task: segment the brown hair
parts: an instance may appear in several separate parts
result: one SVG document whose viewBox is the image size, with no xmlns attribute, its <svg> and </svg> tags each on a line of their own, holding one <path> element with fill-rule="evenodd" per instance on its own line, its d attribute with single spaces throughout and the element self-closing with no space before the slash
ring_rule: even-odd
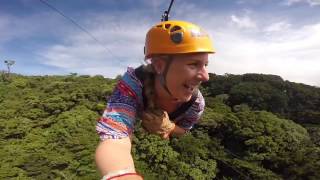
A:
<svg viewBox="0 0 320 180">
<path fill-rule="evenodd" d="M 150 59 L 151 63 L 147 63 L 149 64 L 143 66 L 143 70 L 145 75 L 145 78 L 143 84 L 144 88 L 144 94 L 147 99 L 147 101 L 145 105 L 145 111 L 151 112 L 158 115 L 163 115 L 163 110 L 156 105 L 155 102 L 156 97 L 155 96 L 155 80 L 158 73 L 156 71 L 153 63 L 161 59 L 167 59 L 170 57 L 167 55 L 157 54 L 159 55 L 153 55 Z"/>
<path fill-rule="evenodd" d="M 147 99 L 147 104 L 144 106 L 146 106 L 145 110 L 152 111 L 156 109 L 155 101 L 155 79 L 156 73 L 154 68 L 152 64 L 146 64 L 148 65 L 144 65 L 143 70 L 144 70 L 145 78 L 143 82 L 144 90 L 144 95 L 145 95 Z"/>
</svg>

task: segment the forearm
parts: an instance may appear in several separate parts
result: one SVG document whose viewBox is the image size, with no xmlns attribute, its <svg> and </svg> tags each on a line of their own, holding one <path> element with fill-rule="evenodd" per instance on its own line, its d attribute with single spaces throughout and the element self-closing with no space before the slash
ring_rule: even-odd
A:
<svg viewBox="0 0 320 180">
<path fill-rule="evenodd" d="M 177 137 L 184 135 L 186 132 L 186 130 L 177 125 L 175 125 L 175 126 L 171 133 L 170 132 L 170 136 L 179 136 Z"/>
<path fill-rule="evenodd" d="M 102 175 L 104 175 L 109 172 L 128 168 L 129 167 L 134 167 L 133 158 L 132 160 L 131 151 L 131 143 L 129 138 L 125 138 L 121 139 L 108 139 L 104 141 L 101 142 L 98 146 L 96 150 L 95 158 L 97 166 L 99 169 Z"/>
<path fill-rule="evenodd" d="M 112 177 L 118 177 L 115 179 L 120 180 L 143 180 L 143 178 L 139 175 L 135 173 L 134 164 L 131 154 L 131 140 L 128 138 L 125 138 L 121 139 L 108 139 L 100 143 L 97 148 L 96 151 L 95 157 L 97 166 L 101 172 L 102 176 L 108 175 Z M 128 173 L 122 174 L 123 170 L 127 170 L 129 169 L 133 169 L 126 172 Z"/>
</svg>

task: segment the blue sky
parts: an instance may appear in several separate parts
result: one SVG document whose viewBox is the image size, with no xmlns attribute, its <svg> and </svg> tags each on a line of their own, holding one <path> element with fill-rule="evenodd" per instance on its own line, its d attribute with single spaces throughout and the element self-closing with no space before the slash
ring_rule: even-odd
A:
<svg viewBox="0 0 320 180">
<path fill-rule="evenodd" d="M 90 32 L 99 42 L 94 40 L 69 21 L 42 3 L 38 0 L 0 0 L 0 70 L 6 70 L 4 60 L 15 60 L 16 64 L 12 66 L 12 71 L 18 73 L 26 75 L 46 75 L 75 73 L 93 75 L 99 74 L 112 78 L 124 72 L 127 66 L 136 67 L 143 63 L 143 51 L 145 35 L 150 27 L 160 21 L 160 16 L 168 6 L 171 0 L 45 0 L 50 4 L 58 9 Z M 279 75 L 286 80 L 320 86 L 320 0 L 180 0 L 176 0 L 171 10 L 171 19 L 189 21 L 199 25 L 208 31 L 218 52 L 210 57 L 209 72 L 219 74 L 229 73 L 234 74 L 254 73 L 273 74 Z"/>
</svg>

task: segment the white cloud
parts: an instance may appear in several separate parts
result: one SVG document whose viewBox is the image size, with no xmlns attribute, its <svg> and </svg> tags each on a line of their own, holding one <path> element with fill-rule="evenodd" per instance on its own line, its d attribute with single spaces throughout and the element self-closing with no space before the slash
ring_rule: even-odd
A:
<svg viewBox="0 0 320 180">
<path fill-rule="evenodd" d="M 279 32 L 288 30 L 291 26 L 292 25 L 286 22 L 276 22 L 278 23 L 274 23 L 265 28 L 264 31 L 268 33 L 273 32 Z"/>
<path fill-rule="evenodd" d="M 51 38 L 58 36 L 56 35 L 64 34 L 71 28 L 69 27 L 75 28 L 69 24 L 65 21 L 61 21 L 61 17 L 47 13 L 32 14 L 32 15 L 21 17 L 9 15 L 5 15 L 0 13 L 0 46 L 6 45 L 4 44 L 9 41 L 24 40 L 30 38 L 36 38 L 43 37 L 52 36 Z"/>
<path fill-rule="evenodd" d="M 167 6 L 160 6 L 165 4 L 166 5 L 167 5 L 168 1 L 162 0 L 145 0 L 142 2 L 148 6 L 151 6 L 153 11 L 154 16 L 156 13 L 163 13 L 159 11 L 160 7 L 168 8 L 167 7 Z M 158 14 L 160 15 L 162 14 Z"/>
<path fill-rule="evenodd" d="M 320 39 L 320 23 L 302 27 L 298 29 L 292 29 L 288 30 L 284 29 L 280 34 L 278 30 L 276 33 L 268 32 L 271 39 L 263 39 L 243 34 L 239 31 L 235 31 L 231 29 L 225 29 L 222 31 L 211 33 L 215 35 L 217 50 L 217 55 L 212 56 L 213 62 L 209 66 L 209 71 L 219 73 L 217 74 L 232 73 L 236 74 L 251 73 L 249 72 L 255 73 L 274 74 L 279 75 L 288 80 L 298 82 L 303 82 L 308 84 L 320 86 L 320 73 L 319 69 L 320 65 L 319 57 L 320 51 L 320 42 L 317 40 Z"/>
<path fill-rule="evenodd" d="M 44 64 L 61 68 L 68 69 L 73 72 L 77 72 L 81 74 L 101 74 L 110 77 L 114 77 L 124 71 L 127 66 L 136 66 L 142 63 L 144 58 L 143 51 L 145 34 L 149 27 L 146 24 L 147 19 L 139 18 L 141 21 L 138 22 L 128 21 L 128 19 L 135 18 L 131 11 L 131 14 L 124 14 L 119 18 L 102 14 L 89 17 L 90 21 L 86 22 L 87 31 L 96 38 L 98 42 L 84 32 L 70 33 L 63 36 L 64 43 L 57 44 L 44 49 L 38 53 L 43 55 L 46 59 L 40 61 Z"/>
<path fill-rule="evenodd" d="M 209 32 L 213 38 L 217 53 L 211 57 L 212 61 L 209 65 L 209 72 L 218 74 L 231 73 L 235 74 L 254 73 L 277 74 L 288 80 L 320 86 L 319 56 L 320 52 L 320 23 L 300 27 L 293 23 L 285 21 L 281 18 L 269 19 L 267 23 L 258 13 L 252 10 L 241 10 L 242 16 L 233 15 L 239 13 L 234 11 L 230 14 L 213 12 L 208 10 L 199 9 L 196 5 L 185 2 L 174 5 L 173 19 L 179 19 L 193 22 L 201 26 Z M 137 66 L 143 62 L 143 50 L 145 34 L 149 28 L 159 20 L 162 12 L 155 16 L 156 20 L 146 16 L 144 11 L 115 12 L 108 14 L 85 14 L 82 21 L 77 21 L 98 39 L 103 45 L 98 43 L 86 34 L 55 13 L 49 13 L 20 18 L 4 16 L 0 16 L 0 48 L 7 42 L 21 38 L 45 36 L 46 35 L 58 37 L 54 44 L 35 50 L 39 55 L 38 62 L 42 64 L 60 68 L 68 72 L 76 72 L 80 74 L 101 74 L 107 77 L 113 77 L 124 72 L 127 66 Z M 151 1 L 148 6 L 160 7 L 161 2 Z"/>
<path fill-rule="evenodd" d="M 210 58 L 214 59 L 209 66 L 209 71 L 218 74 L 231 73 L 235 74 L 252 73 L 274 74 L 279 75 L 288 80 L 320 86 L 320 76 L 318 56 L 320 53 L 320 42 L 316 41 L 320 38 L 320 24 L 316 24 L 297 28 L 285 21 L 279 21 L 264 27 L 255 23 L 248 15 L 240 17 L 233 15 L 231 17 L 233 24 L 232 26 L 224 21 L 229 17 L 224 17 L 196 9 L 194 5 L 189 5 L 185 8 L 191 8 L 197 17 L 192 14 L 184 18 L 204 26 L 207 31 L 212 35 L 218 52 Z M 126 66 L 136 66 L 142 63 L 143 57 L 143 49 L 145 33 L 154 23 L 145 17 L 141 18 L 138 12 L 135 14 L 131 12 L 130 14 L 122 14 L 119 18 L 103 15 L 87 18 L 91 21 L 86 25 L 89 29 L 115 56 L 109 54 L 103 47 L 81 32 L 70 34 L 65 38 L 67 43 L 62 44 L 48 48 L 45 53 L 47 58 L 46 64 L 64 68 L 82 74 L 102 74 L 108 77 L 114 77 L 124 71 Z M 253 30 L 257 33 L 246 33 L 247 29 Z M 141 20 L 134 22 L 128 20 L 132 18 Z M 123 60 L 118 62 L 114 56 Z M 255 16 L 256 21 L 259 22 L 259 17 Z M 236 25 L 240 28 L 235 29 L 233 25 Z"/>
<path fill-rule="evenodd" d="M 231 21 L 236 25 L 241 28 L 246 28 L 253 29 L 251 28 L 255 29 L 256 28 L 256 24 L 250 17 L 246 16 L 240 17 L 235 15 L 231 15 Z"/>
<path fill-rule="evenodd" d="M 285 0 L 284 4 L 288 5 L 289 6 L 290 6 L 297 3 L 307 3 L 311 6 L 315 6 L 320 5 L 320 0 Z"/>
<path fill-rule="evenodd" d="M 194 22 L 203 26 L 209 33 L 212 37 L 217 53 L 210 57 L 209 70 L 212 73 L 222 74 L 229 73 L 235 74 L 254 73 L 259 73 L 280 75 L 286 80 L 320 86 L 320 73 L 319 69 L 320 65 L 319 57 L 320 51 L 320 23 L 301 26 L 284 21 L 279 21 L 279 18 L 269 19 L 267 23 L 257 12 L 251 11 L 244 12 L 245 15 L 240 17 L 233 15 L 233 24 L 226 23 L 229 17 L 218 15 L 214 15 L 210 12 L 201 10 L 195 8 L 190 15 L 186 17 Z M 235 24 L 239 28 L 233 28 Z M 200 15 L 195 17 L 194 14 Z M 253 21 L 250 17 L 254 17 Z"/>
<path fill-rule="evenodd" d="M 33 32 L 36 28 L 33 26 L 28 25 L 26 22 L 18 18 L 12 16 L 0 14 L 0 46 L 6 42 L 11 40 L 15 38 L 27 36 L 30 33 L 28 32 Z M 24 27 L 24 28 L 21 27 L 25 26 Z"/>
</svg>

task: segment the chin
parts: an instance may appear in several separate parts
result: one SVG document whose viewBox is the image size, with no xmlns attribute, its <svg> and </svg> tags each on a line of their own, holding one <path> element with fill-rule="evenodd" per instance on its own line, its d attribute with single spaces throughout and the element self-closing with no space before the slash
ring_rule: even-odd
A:
<svg viewBox="0 0 320 180">
<path fill-rule="evenodd" d="M 179 98 L 181 102 L 187 102 L 191 99 L 192 95 L 187 95 L 189 96 L 184 96 L 180 98 Z"/>
</svg>

